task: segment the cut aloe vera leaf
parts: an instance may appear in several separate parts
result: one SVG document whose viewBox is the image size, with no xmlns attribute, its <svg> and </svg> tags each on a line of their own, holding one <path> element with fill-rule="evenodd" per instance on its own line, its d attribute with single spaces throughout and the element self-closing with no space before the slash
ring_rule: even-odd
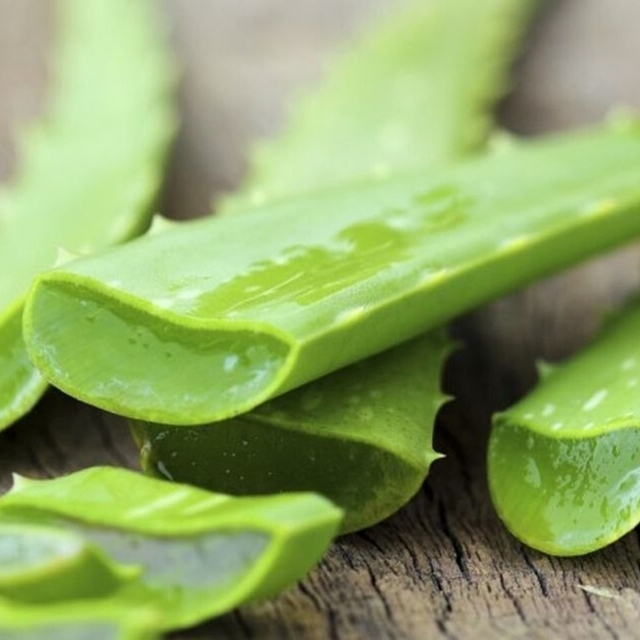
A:
<svg viewBox="0 0 640 640">
<path fill-rule="evenodd" d="M 148 226 L 154 199 L 160 184 L 165 157 L 176 125 L 170 98 L 175 80 L 174 67 L 162 39 L 153 2 L 144 0 L 134 3 L 123 0 L 57 0 L 58 30 L 53 98 L 49 116 L 25 135 L 20 149 L 21 163 L 14 183 L 0 194 L 0 213 L 3 223 L 0 239 L 0 341 L 0 429 L 5 428 L 27 412 L 39 398 L 47 385 L 26 356 L 20 327 L 24 296 L 34 276 L 55 264 L 60 247 L 71 253 L 88 253 L 139 234 Z"/>
<path fill-rule="evenodd" d="M 233 417 L 291 389 L 413 337 L 490 298 L 640 234 L 640 131 L 631 126 L 585 132 L 517 145 L 502 154 L 465 163 L 427 176 L 420 174 L 361 184 L 302 197 L 246 213 L 192 222 L 50 271 L 37 278 L 26 305 L 24 329 L 29 353 L 44 375 L 54 384 L 71 395 L 116 413 L 160 423 L 201 424 Z"/>
<path fill-rule="evenodd" d="M 172 484 L 116 468 L 94 468 L 53 480 L 33 481 L 18 478 L 12 490 L 0 499 L 0 518 L 6 522 L 58 527 L 71 532 L 91 545 L 122 570 L 129 569 L 127 580 L 116 590 L 94 599 L 97 614 L 118 610 L 124 613 L 153 612 L 158 629 L 167 630 L 191 625 L 235 607 L 247 601 L 272 595 L 300 579 L 321 558 L 337 531 L 343 513 L 327 500 L 314 494 L 285 494 L 255 498 L 233 498 L 184 485 Z"/>
<path fill-rule="evenodd" d="M 432 448 L 433 427 L 437 411 L 445 399 L 440 390 L 441 365 L 451 350 L 451 343 L 442 332 L 436 332 L 332 374 L 272 401 L 241 417 L 204 426 L 173 428 L 157 424 L 137 423 L 133 426 L 142 451 L 143 467 L 150 473 L 233 494 L 259 494 L 293 490 L 313 490 L 325 495 L 345 510 L 342 532 L 357 530 L 378 522 L 393 513 L 418 491 L 433 460 L 440 457 Z"/>
<path fill-rule="evenodd" d="M 222 204 L 224 212 L 370 177 L 386 176 L 413 169 L 437 166 L 481 147 L 492 127 L 490 109 L 503 92 L 506 73 L 522 29 L 536 4 L 535 0 L 419 0 L 390 14 L 366 31 L 335 61 L 321 85 L 298 103 L 283 134 L 257 148 L 252 158 L 250 173 L 241 190 Z"/>
<path fill-rule="evenodd" d="M 531 393 L 513 407 L 495 417 L 489 448 L 489 478 L 492 497 L 499 515 L 511 532 L 527 545 L 554 555 L 579 555 L 601 548 L 621 537 L 640 522 L 640 322 L 640 305 L 636 304 L 612 322 L 597 340 L 566 363 L 550 370 Z"/>
</svg>

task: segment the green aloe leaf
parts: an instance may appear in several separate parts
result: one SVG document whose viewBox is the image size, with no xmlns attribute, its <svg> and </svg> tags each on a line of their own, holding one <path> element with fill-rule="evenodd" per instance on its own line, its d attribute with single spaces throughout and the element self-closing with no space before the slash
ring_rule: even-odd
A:
<svg viewBox="0 0 640 640">
<path fill-rule="evenodd" d="M 640 186 L 636 177 L 640 158 L 640 133 L 635 125 L 583 132 L 515 146 L 510 151 L 441 170 L 360 184 L 284 201 L 245 213 L 191 222 L 62 267 L 37 278 L 26 306 L 24 327 L 30 356 L 52 383 L 80 399 L 127 416 L 161 423 L 200 424 L 233 417 L 304 383 L 407 340 L 492 297 L 620 243 L 640 233 Z"/>
<path fill-rule="evenodd" d="M 147 227 L 161 178 L 165 156 L 175 128 L 175 116 L 169 101 L 175 79 L 174 67 L 162 40 L 153 3 L 145 0 L 133 3 L 126 0 L 57 0 L 58 30 L 53 101 L 47 118 L 29 131 L 22 141 L 20 170 L 13 184 L 0 194 L 0 216 L 3 222 L 0 237 L 0 306 L 0 429 L 7 427 L 33 406 L 46 387 L 43 379 L 27 358 L 21 331 L 21 317 L 24 297 L 33 277 L 56 264 L 61 248 L 68 252 L 85 254 L 136 235 Z"/>
<path fill-rule="evenodd" d="M 279 492 L 286 488 L 317 491 L 328 496 L 346 511 L 342 532 L 360 529 L 375 523 L 393 513 L 418 491 L 433 460 L 440 456 L 432 450 L 432 436 L 436 413 L 445 398 L 439 391 L 442 364 L 450 351 L 451 344 L 442 331 L 433 333 L 335 373 L 261 406 L 255 410 L 237 418 L 204 426 L 174 428 L 148 423 L 135 423 L 135 432 L 141 444 L 144 469 L 154 474 L 225 492 L 251 494 Z"/>
<path fill-rule="evenodd" d="M 166 630 L 188 626 L 231 609 L 244 602 L 273 595 L 302 577 L 321 557 L 338 529 L 342 512 L 325 499 L 313 494 L 284 494 L 259 498 L 236 498 L 148 478 L 123 469 L 94 468 L 53 480 L 33 481 L 17 478 L 13 489 L 0 499 L 0 546 L 14 544 L 17 550 L 0 570 L 0 624 L 25 610 L 26 603 L 45 621 L 58 610 L 72 614 L 74 604 L 81 619 L 91 603 L 95 621 L 118 612 L 123 616 L 150 615 L 152 628 Z M 36 570 L 42 575 L 38 581 L 33 577 Z"/>
<path fill-rule="evenodd" d="M 558 555 L 579 555 L 601 548 L 625 534 L 640 522 L 640 404 L 638 393 L 640 386 L 640 308 L 637 304 L 609 325 L 595 342 L 565 364 L 549 370 L 535 389 L 516 405 L 495 417 L 489 448 L 489 478 L 492 497 L 499 515 L 513 534 L 528 545 L 548 553 Z"/>
<path fill-rule="evenodd" d="M 285 131 L 278 137 L 257 148 L 252 160 L 249 176 L 240 190 L 224 203 L 223 212 L 241 209 L 290 196 L 356 181 L 437 166 L 481 148 L 492 128 L 491 108 L 503 92 L 508 68 L 523 28 L 537 3 L 531 0 L 418 0 L 388 15 L 367 30 L 334 62 L 325 80 L 296 105 Z"/>
<path fill-rule="evenodd" d="M 240 211 L 244 207 L 347 183 L 439 165 L 480 147 L 491 127 L 488 109 L 501 92 L 515 43 L 535 2 L 495 0 L 480 3 L 468 0 L 419 0 L 371 27 L 334 62 L 326 79 L 299 104 L 283 134 L 257 149 L 249 176 L 240 191 L 223 202 L 222 213 Z M 143 466 L 148 472 L 218 490 L 244 494 L 310 489 L 323 493 L 346 510 L 343 532 L 370 526 L 397 510 L 418 490 L 437 454 L 433 449 L 432 437 L 436 411 L 444 399 L 440 391 L 440 370 L 450 348 L 443 332 L 439 331 L 407 346 L 400 346 L 279 397 L 235 419 L 196 428 L 177 428 L 138 422 L 134 430 L 141 447 Z"/>
</svg>

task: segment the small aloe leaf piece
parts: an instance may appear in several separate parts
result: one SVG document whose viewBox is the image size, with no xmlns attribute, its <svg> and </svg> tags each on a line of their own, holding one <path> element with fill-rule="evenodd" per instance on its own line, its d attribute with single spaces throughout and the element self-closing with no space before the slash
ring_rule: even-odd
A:
<svg viewBox="0 0 640 640">
<path fill-rule="evenodd" d="M 332 65 L 324 81 L 299 103 L 284 133 L 259 148 L 244 186 L 222 204 L 224 215 L 252 205 L 361 180 L 439 165 L 480 147 L 492 124 L 487 111 L 504 86 L 515 43 L 535 2 L 492 0 L 480 3 L 468 0 L 418 0 L 387 16 L 359 37 Z M 318 490 L 346 510 L 342 532 L 370 526 L 403 506 L 420 486 L 437 454 L 433 449 L 432 436 L 436 412 L 443 400 L 438 375 L 450 348 L 442 331 L 410 344 L 400 346 L 283 395 L 235 419 L 196 428 L 170 427 L 138 421 L 133 427 L 141 448 L 143 466 L 148 472 L 235 494 L 245 494 L 306 489 Z"/>
<path fill-rule="evenodd" d="M 175 81 L 174 68 L 158 29 L 155 7 L 147 0 L 132 3 L 125 0 L 57 0 L 58 30 L 53 103 L 47 118 L 27 133 L 21 146 L 21 166 L 13 184 L 0 195 L 0 274 L 0 429 L 5 428 L 27 412 L 39 398 L 47 385 L 27 357 L 21 333 L 21 318 L 25 293 L 33 277 L 56 263 L 60 248 L 69 254 L 87 253 L 139 234 L 148 226 L 153 202 L 161 180 L 164 161 L 175 127 L 175 116 L 169 100 Z"/>
<path fill-rule="evenodd" d="M 155 629 L 167 630 L 191 625 L 253 599 L 271 596 L 301 578 L 321 557 L 339 528 L 342 512 L 327 500 L 314 494 L 285 494 L 255 498 L 233 498 L 184 485 L 168 483 L 125 470 L 105 467 L 86 470 L 53 480 L 32 481 L 19 478 L 11 491 L 0 499 L 0 540 L 4 528 L 14 532 L 22 527 L 25 544 L 35 525 L 60 529 L 59 543 L 76 544 L 75 556 L 79 558 L 86 545 L 95 549 L 93 555 L 107 559 L 117 567 L 112 573 L 122 581 L 117 584 L 101 575 L 92 594 L 85 593 L 83 584 L 97 574 L 89 558 L 82 556 L 83 580 L 70 581 L 70 570 L 57 558 L 39 559 L 49 573 L 48 586 L 65 585 L 73 592 L 68 600 L 93 599 L 97 616 L 119 610 L 123 615 L 153 612 Z M 43 603 L 44 586 L 29 579 L 34 570 L 23 560 L 23 577 L 4 580 L 1 603 L 14 602 L 18 608 L 23 607 L 28 589 L 37 594 L 30 599 L 39 603 L 35 611 L 48 611 L 58 605 L 58 595 Z M 22 587 L 19 594 L 12 590 L 12 584 Z M 81 601 L 78 612 L 85 611 Z"/>
<path fill-rule="evenodd" d="M 334 63 L 324 81 L 296 105 L 289 123 L 283 134 L 257 148 L 252 160 L 249 176 L 242 188 L 223 203 L 224 212 L 372 177 L 388 176 L 420 168 L 434 167 L 481 148 L 492 128 L 490 109 L 503 92 L 506 81 L 505 77 L 522 30 L 537 3 L 533 0 L 418 0 L 388 15 L 364 32 Z"/>
<path fill-rule="evenodd" d="M 236 418 L 204 426 L 174 428 L 148 423 L 135 423 L 134 428 L 141 447 L 144 469 L 154 474 L 225 492 L 252 494 L 277 492 L 293 487 L 321 492 L 346 510 L 342 533 L 357 530 L 382 520 L 408 501 L 419 489 L 433 460 L 440 457 L 432 448 L 433 427 L 437 411 L 446 398 L 440 392 L 441 367 L 452 347 L 443 330 L 433 333 L 325 377 Z"/>
<path fill-rule="evenodd" d="M 603 547 L 619 538 L 640 523 L 640 404 L 638 392 L 640 388 L 640 305 L 636 304 L 609 325 L 595 342 L 566 363 L 555 368 L 543 378 L 534 390 L 514 406 L 495 416 L 489 447 L 489 483 L 494 504 L 500 517 L 515 536 L 528 545 L 550 554 L 567 556 L 583 554 Z"/>
<path fill-rule="evenodd" d="M 183 425 L 208 423 L 235 416 L 289 390 L 411 338 L 484 301 L 640 234 L 640 186 L 636 175 L 640 160 L 640 132 L 632 128 L 606 128 L 516 145 L 510 152 L 466 162 L 425 176 L 421 173 L 355 185 L 281 202 L 248 212 L 180 224 L 177 228 L 66 265 L 37 277 L 26 306 L 24 329 L 30 356 L 48 379 L 67 393 L 113 412 L 150 421 Z"/>
<path fill-rule="evenodd" d="M 123 616 L 123 612 L 116 609 L 109 611 L 96 611 L 95 602 L 82 600 L 71 603 L 58 603 L 51 607 L 38 607 L 16 604 L 0 600 L 0 640 L 159 640 L 160 636 L 153 628 L 154 616 L 142 614 L 134 616 L 130 615 Z"/>
</svg>

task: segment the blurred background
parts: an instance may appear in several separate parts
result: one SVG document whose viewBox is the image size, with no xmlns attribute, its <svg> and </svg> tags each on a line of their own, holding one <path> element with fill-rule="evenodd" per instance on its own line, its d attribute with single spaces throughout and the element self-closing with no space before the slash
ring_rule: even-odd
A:
<svg viewBox="0 0 640 640">
<path fill-rule="evenodd" d="M 169 178 L 165 202 L 166 212 L 179 217 L 207 214 L 212 193 L 232 188 L 242 176 L 247 149 L 253 140 L 276 131 L 285 120 L 287 108 L 296 94 L 319 78 L 332 53 L 366 22 L 403 4 L 402 0 L 157 0 L 165 7 L 172 38 L 183 70 L 181 100 L 183 126 Z M 547 0 L 514 79 L 514 93 L 503 108 L 502 120 L 511 130 L 529 134 L 566 128 L 598 120 L 617 104 L 640 105 L 638 66 L 640 51 L 635 27 L 640 23 L 640 3 L 636 0 Z M 11 170 L 16 128 L 36 117 L 46 106 L 47 53 L 51 44 L 53 0 L 0 0 L 0 178 L 5 181 Z"/>
</svg>

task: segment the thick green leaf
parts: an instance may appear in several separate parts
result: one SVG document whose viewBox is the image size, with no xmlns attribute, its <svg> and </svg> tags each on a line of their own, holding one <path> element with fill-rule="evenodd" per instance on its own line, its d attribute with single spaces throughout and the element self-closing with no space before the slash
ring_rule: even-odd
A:
<svg viewBox="0 0 640 640">
<path fill-rule="evenodd" d="M 123 616 L 152 615 L 151 628 L 166 630 L 191 625 L 252 599 L 270 596 L 301 578 L 320 558 L 338 529 L 342 512 L 326 500 L 314 494 L 285 494 L 260 498 L 232 498 L 183 485 L 171 484 L 120 469 L 94 468 L 54 480 L 30 481 L 18 477 L 13 489 L 0 499 L 0 554 L 3 542 L 10 539 L 19 549 L 0 570 L 0 591 L 7 621 L 29 602 L 36 614 L 46 620 L 58 610 L 73 612 L 72 604 L 78 603 L 77 612 L 81 618 L 91 600 L 96 621 L 119 611 Z M 25 543 L 39 535 L 39 548 Z M 36 568 L 44 577 L 39 580 L 32 578 Z M 4 612 L 0 606 L 0 623 Z"/>
<path fill-rule="evenodd" d="M 290 487 L 321 492 L 346 510 L 342 532 L 360 529 L 382 520 L 408 501 L 420 487 L 433 460 L 440 456 L 432 450 L 432 436 L 436 413 L 445 398 L 439 391 L 441 367 L 450 350 L 450 343 L 443 332 L 435 332 L 391 351 L 358 363 L 281 397 L 237 418 L 205 426 L 174 428 L 146 423 L 135 423 L 135 431 L 141 446 L 144 469 L 157 475 L 236 494 L 258 494 L 278 492 Z"/>
<path fill-rule="evenodd" d="M 27 303 L 24 328 L 30 354 L 49 381 L 70 394 L 111 411 L 159 423 L 200 424 L 232 417 L 284 392 L 413 337 L 490 298 L 640 234 L 640 133 L 635 126 L 593 131 L 518 145 L 502 154 L 470 162 L 425 177 L 422 173 L 328 191 L 271 205 L 248 213 L 191 222 L 48 272 L 37 279 Z"/>
<path fill-rule="evenodd" d="M 9 425 L 33 407 L 46 385 L 29 361 L 24 348 L 20 326 L 24 295 L 33 277 L 56 264 L 60 249 L 83 254 L 137 235 L 147 227 L 162 174 L 163 163 L 176 123 L 169 99 L 174 83 L 175 71 L 161 38 L 153 3 L 145 0 L 132 3 L 127 0 L 57 0 L 58 30 L 54 99 L 47 119 L 29 131 L 22 141 L 20 170 L 12 186 L 0 194 L 0 216 L 3 222 L 0 239 L 0 430 Z"/>
<path fill-rule="evenodd" d="M 614 321 L 592 345 L 565 364 L 550 371 L 530 394 L 513 407 L 495 417 L 489 448 L 489 478 L 493 501 L 500 516 L 514 535 L 530 546 L 555 555 L 578 555 L 598 549 L 616 540 L 640 523 L 640 402 L 638 392 L 640 385 L 640 306 L 636 305 Z"/>
</svg>

